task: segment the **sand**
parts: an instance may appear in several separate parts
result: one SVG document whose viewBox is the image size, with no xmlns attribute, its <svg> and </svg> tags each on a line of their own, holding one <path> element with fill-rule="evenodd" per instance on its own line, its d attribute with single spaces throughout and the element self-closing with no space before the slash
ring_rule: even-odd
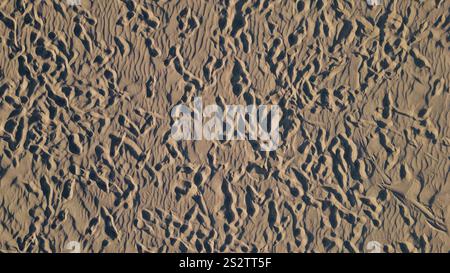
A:
<svg viewBox="0 0 450 273">
<path fill-rule="evenodd" d="M 82 0 L 80 6 L 57 0 L 13 1 L 1 0 L 0 12 L 0 252 L 420 252 L 448 252 L 450 248 L 450 117 L 449 82 L 450 0 L 413 1 L 388 1 L 372 6 L 364 1 L 348 0 L 336 1 L 268 0 L 158 1 Z M 205 104 L 232 105 L 262 104 L 279 105 L 283 112 L 280 124 L 281 145 L 273 152 L 261 151 L 257 143 L 250 141 L 175 140 L 171 138 L 171 109 L 182 103 L 190 104 L 194 97 L 201 97 Z"/>
</svg>

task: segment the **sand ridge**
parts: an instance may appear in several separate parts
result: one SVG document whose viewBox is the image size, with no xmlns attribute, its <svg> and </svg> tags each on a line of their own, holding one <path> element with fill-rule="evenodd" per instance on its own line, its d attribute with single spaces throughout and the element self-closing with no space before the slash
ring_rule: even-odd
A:
<svg viewBox="0 0 450 273">
<path fill-rule="evenodd" d="M 203 1 L 83 0 L 79 6 L 56 0 L 4 1 L 0 5 L 0 252 L 66 252 L 78 241 L 83 252 L 368 252 L 368 242 L 379 242 L 385 252 L 449 252 L 450 197 L 449 24 L 450 0 L 414 1 L 385 1 L 380 6 L 369 6 L 366 1 L 244 0 Z M 199 95 L 205 104 L 230 105 L 279 105 L 283 112 L 280 127 L 281 145 L 273 152 L 261 151 L 254 141 L 176 141 L 169 136 L 173 121 L 169 112 L 178 104 L 189 104 Z"/>
</svg>

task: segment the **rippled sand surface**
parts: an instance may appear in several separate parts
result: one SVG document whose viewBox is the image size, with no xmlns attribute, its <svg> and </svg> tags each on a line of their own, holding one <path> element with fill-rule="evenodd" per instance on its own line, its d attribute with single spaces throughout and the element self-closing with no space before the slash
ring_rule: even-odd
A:
<svg viewBox="0 0 450 273">
<path fill-rule="evenodd" d="M 13 1 L 2 0 L 0 6 L 0 247 L 1 252 L 67 252 L 78 248 L 82 252 L 299 252 L 448 252 L 450 248 L 450 117 L 449 82 L 450 0 L 413 1 L 385 1 L 379 6 L 370 6 L 364 1 L 349 0 L 335 1 L 270 0 L 156 1 L 82 0 L 80 6 L 57 0 Z M 277 104 L 284 112 L 280 124 L 281 145 L 273 152 L 263 152 L 252 141 L 175 141 L 170 135 L 173 120 L 169 114 L 175 105 L 192 102 L 194 97 L 201 97 L 205 104 Z"/>
</svg>

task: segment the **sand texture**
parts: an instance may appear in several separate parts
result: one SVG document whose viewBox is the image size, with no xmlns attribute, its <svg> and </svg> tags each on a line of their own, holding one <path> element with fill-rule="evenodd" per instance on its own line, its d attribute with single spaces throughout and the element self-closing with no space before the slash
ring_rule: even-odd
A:
<svg viewBox="0 0 450 273">
<path fill-rule="evenodd" d="M 371 252 L 378 243 L 384 252 L 450 252 L 450 74 L 450 0 L 400 1 L 385 0 L 377 7 L 358 0 L 252 0 L 153 0 L 82 0 L 80 5 L 68 5 L 67 0 L 0 0 L 0 252 L 68 252 L 79 242 L 81 252 Z M 281 145 L 273 152 L 261 151 L 255 141 L 175 140 L 171 137 L 171 111 L 175 105 L 191 103 L 194 97 L 201 97 L 204 104 L 233 105 L 279 105 L 283 113 L 280 125 Z"/>
</svg>

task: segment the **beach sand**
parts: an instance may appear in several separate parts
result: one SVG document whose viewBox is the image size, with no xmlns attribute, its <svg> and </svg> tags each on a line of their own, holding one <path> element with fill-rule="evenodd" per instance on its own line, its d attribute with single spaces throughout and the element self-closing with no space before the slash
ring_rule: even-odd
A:
<svg viewBox="0 0 450 273">
<path fill-rule="evenodd" d="M 364 1 L 222 0 L 151 1 L 83 0 L 79 3 L 55 0 L 12 1 L 2 0 L 0 6 L 0 252 L 397 252 L 450 252 L 450 108 L 449 91 L 450 1 L 382 1 L 381 5 L 370 6 Z M 280 123 L 280 146 L 273 152 L 260 151 L 256 141 L 174 140 L 171 136 L 171 110 L 178 104 L 190 104 L 195 97 L 201 97 L 205 105 L 279 105 L 283 113 Z"/>
</svg>

